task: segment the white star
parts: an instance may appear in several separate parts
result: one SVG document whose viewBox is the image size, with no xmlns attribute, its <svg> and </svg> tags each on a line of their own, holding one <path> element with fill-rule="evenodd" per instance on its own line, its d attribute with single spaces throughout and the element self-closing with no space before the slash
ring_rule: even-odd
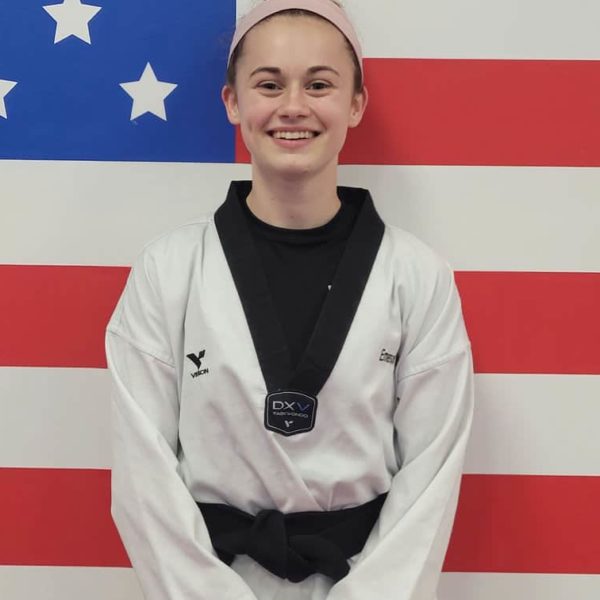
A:
<svg viewBox="0 0 600 600">
<path fill-rule="evenodd" d="M 55 44 L 71 36 L 75 36 L 91 45 L 91 40 L 89 30 L 89 23 L 101 9 L 101 7 L 86 4 L 82 4 L 80 0 L 64 0 L 63 4 L 48 5 L 43 7 L 57 23 L 54 42 Z"/>
<path fill-rule="evenodd" d="M 139 81 L 121 83 L 120 85 L 129 95 L 133 100 L 131 119 L 132 120 L 148 112 L 166 121 L 167 120 L 164 102 L 165 98 L 170 95 L 177 86 L 177 84 L 169 83 L 158 81 L 150 63 L 147 64 Z"/>
<path fill-rule="evenodd" d="M 17 82 L 5 80 L 0 79 L 0 117 L 7 118 L 7 113 L 4 98 L 17 84 Z"/>
</svg>

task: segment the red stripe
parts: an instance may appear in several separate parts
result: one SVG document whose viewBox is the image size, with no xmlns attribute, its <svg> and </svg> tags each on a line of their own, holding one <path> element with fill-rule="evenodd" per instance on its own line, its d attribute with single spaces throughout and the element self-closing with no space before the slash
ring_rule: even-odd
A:
<svg viewBox="0 0 600 600">
<path fill-rule="evenodd" d="M 600 572 L 600 521 L 597 508 L 600 504 L 600 477 L 562 477 L 503 475 L 465 475 L 452 536 L 444 567 L 444 571 L 566 573 L 591 574 Z M 110 471 L 45 469 L 0 469 L 0 565 L 92 566 L 130 566 L 110 515 Z"/>
<path fill-rule="evenodd" d="M 596 574 L 600 572 L 600 519 L 598 511 L 600 504 L 600 477 L 505 475 L 464 475 L 462 481 L 461 494 L 452 536 L 444 567 L 445 571 Z"/>
<path fill-rule="evenodd" d="M 110 471 L 102 470 L 25 469 L 1 468 L 0 476 L 0 565 L 23 565 L 123 567 L 130 564 L 110 514 Z"/>
<path fill-rule="evenodd" d="M 436 165 L 600 166 L 600 113 L 598 102 L 600 95 L 600 61 L 583 60 L 367 59 L 365 63 L 366 81 L 370 94 L 370 102 L 362 124 L 350 133 L 339 161 L 348 164 Z M 249 155 L 238 136 L 235 153 L 237 162 L 249 162 Z"/>
<path fill-rule="evenodd" d="M 52 266 L 34 266 L 0 265 L 0 329 L 4 341 L 0 345 L 0 366 L 91 367 L 105 367 L 104 330 L 126 281 L 129 269 L 116 267 Z"/>
<path fill-rule="evenodd" d="M 462 298 L 465 318 L 472 341 L 476 372 L 600 374 L 600 353 L 597 348 L 600 337 L 600 273 L 458 272 L 456 277 Z M 3 343 L 0 347 L 0 366 L 105 367 L 104 329 L 123 287 L 128 272 L 128 268 L 13 266 L 0 266 L 0 329 L 3 333 Z"/>
<path fill-rule="evenodd" d="M 600 273 L 468 272 L 458 272 L 455 277 L 461 294 L 465 321 L 471 337 L 476 371 L 484 373 L 531 373 L 600 374 Z"/>
</svg>

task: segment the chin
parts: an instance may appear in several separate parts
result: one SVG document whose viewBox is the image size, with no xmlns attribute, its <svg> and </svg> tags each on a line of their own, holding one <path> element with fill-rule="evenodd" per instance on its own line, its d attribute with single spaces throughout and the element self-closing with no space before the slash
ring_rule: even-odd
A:
<svg viewBox="0 0 600 600">
<path fill-rule="evenodd" d="M 270 173 L 273 176 L 282 177 L 286 179 L 299 181 L 310 177 L 316 175 L 316 172 L 310 169 L 297 167 L 299 168 L 287 168 L 271 169 Z"/>
<path fill-rule="evenodd" d="M 325 165 L 317 165 L 312 162 L 309 157 L 302 157 L 304 160 L 296 160 L 300 157 L 290 157 L 287 161 L 285 157 L 279 157 L 279 160 L 268 161 L 253 162 L 262 172 L 271 176 L 283 176 L 291 178 L 299 178 L 319 174 L 325 167 Z"/>
</svg>

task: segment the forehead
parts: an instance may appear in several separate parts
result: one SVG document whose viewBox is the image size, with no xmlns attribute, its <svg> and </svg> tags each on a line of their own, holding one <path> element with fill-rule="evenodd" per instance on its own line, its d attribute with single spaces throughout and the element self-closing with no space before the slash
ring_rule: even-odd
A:
<svg viewBox="0 0 600 600">
<path fill-rule="evenodd" d="M 341 66 L 345 63 L 353 66 L 344 35 L 332 24 L 322 18 L 310 16 L 277 15 L 258 24 L 246 34 L 241 60 L 249 67 L 256 63 L 264 64 L 285 63 L 291 65 L 305 64 L 309 66 L 316 64 L 327 64 Z"/>
</svg>

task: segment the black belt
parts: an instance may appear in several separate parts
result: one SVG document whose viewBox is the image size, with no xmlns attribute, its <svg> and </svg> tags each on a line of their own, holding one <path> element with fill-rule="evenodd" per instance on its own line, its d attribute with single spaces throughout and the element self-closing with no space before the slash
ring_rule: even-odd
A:
<svg viewBox="0 0 600 600">
<path fill-rule="evenodd" d="M 213 546 L 220 559 L 229 566 L 236 555 L 245 553 L 272 573 L 284 579 L 298 583 L 314 573 L 325 574 L 337 582 L 349 572 L 349 566 L 346 559 L 358 554 L 362 549 L 378 517 L 387 492 L 362 505 L 334 511 L 310 511 L 284 514 L 277 510 L 262 510 L 255 516 L 225 504 L 197 503 L 206 522 Z"/>
</svg>

